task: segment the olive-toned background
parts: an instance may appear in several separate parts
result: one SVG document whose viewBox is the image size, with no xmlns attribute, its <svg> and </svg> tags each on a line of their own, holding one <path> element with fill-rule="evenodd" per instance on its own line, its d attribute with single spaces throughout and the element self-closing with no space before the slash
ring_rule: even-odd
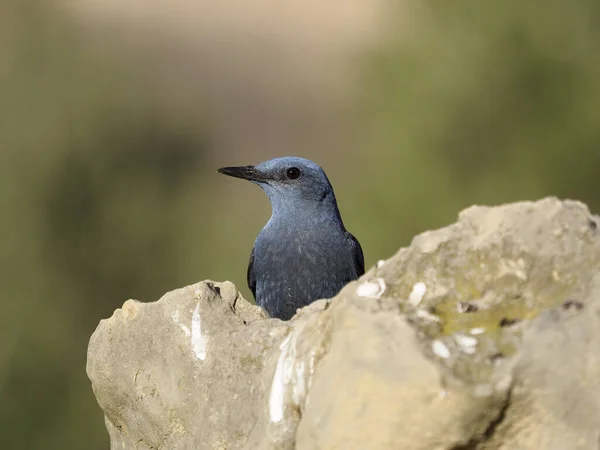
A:
<svg viewBox="0 0 600 450">
<path fill-rule="evenodd" d="M 252 241 L 269 216 L 269 203 L 257 187 L 217 175 L 215 169 L 223 165 L 248 164 L 281 155 L 305 156 L 322 164 L 334 185 L 346 225 L 361 240 L 369 266 L 409 243 L 413 234 L 453 222 L 459 210 L 474 203 L 493 204 L 552 195 L 581 199 L 600 212 L 600 4 L 592 0 L 530 2 L 514 1 L 441 0 L 294 2 L 247 1 L 99 2 L 76 0 L 61 4 L 46 0 L 2 0 L 0 7 L 0 393 L 0 447 L 8 449 L 107 449 L 107 436 L 85 372 L 86 346 L 94 327 L 129 298 L 152 302 L 169 290 L 209 278 L 234 281 L 249 298 L 244 274 Z"/>
</svg>

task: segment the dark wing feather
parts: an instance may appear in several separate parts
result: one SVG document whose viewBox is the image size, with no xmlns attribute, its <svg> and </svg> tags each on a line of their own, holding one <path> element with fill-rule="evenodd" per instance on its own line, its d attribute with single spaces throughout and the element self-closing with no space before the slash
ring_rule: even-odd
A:
<svg viewBox="0 0 600 450">
<path fill-rule="evenodd" d="M 256 279 L 253 268 L 254 264 L 255 252 L 255 246 L 253 246 L 250 256 L 247 272 L 247 280 L 248 286 L 252 293 L 256 300 Z"/>
<path fill-rule="evenodd" d="M 358 277 L 362 276 L 365 272 L 364 265 L 364 257 L 362 249 L 360 244 L 358 241 L 350 232 L 346 231 L 349 240 L 353 249 L 354 261 L 357 274 Z"/>
</svg>

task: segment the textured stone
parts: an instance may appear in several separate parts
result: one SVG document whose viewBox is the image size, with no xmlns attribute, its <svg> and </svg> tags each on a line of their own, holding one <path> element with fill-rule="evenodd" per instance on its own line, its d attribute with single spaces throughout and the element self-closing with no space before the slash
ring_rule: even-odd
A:
<svg viewBox="0 0 600 450">
<path fill-rule="evenodd" d="M 260 309 L 241 298 L 232 283 L 204 282 L 169 293 L 157 302 L 144 304 L 130 300 L 109 319 L 101 321 L 89 344 L 87 372 L 105 415 L 113 449 L 399 449 L 599 449 L 600 439 L 600 252 L 599 221 L 582 203 L 549 198 L 536 202 L 524 202 L 496 207 L 472 207 L 462 212 L 456 224 L 417 236 L 412 244 L 344 288 L 335 299 L 318 301 L 303 309 L 289 323 L 266 318 Z"/>
<path fill-rule="evenodd" d="M 240 299 L 233 284 L 204 282 L 171 292 L 155 303 L 142 303 L 130 300 L 109 319 L 101 322 L 90 341 L 87 370 L 93 382 L 94 392 L 106 416 L 113 449 L 131 449 L 240 448 L 254 427 L 259 411 L 249 406 L 258 403 L 262 393 L 261 378 L 264 367 L 264 354 L 283 339 L 288 329 L 283 322 L 273 322 L 266 328 L 262 310 Z"/>
</svg>

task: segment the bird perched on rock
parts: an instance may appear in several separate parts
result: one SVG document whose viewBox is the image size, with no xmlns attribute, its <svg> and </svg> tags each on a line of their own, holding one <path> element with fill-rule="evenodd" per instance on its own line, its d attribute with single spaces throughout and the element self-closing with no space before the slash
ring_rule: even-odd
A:
<svg viewBox="0 0 600 450">
<path fill-rule="evenodd" d="M 307 305 L 318 299 L 330 298 L 336 295 L 344 285 L 364 274 L 364 259 L 362 249 L 356 238 L 346 230 L 342 221 L 332 186 L 322 168 L 310 160 L 296 157 L 282 157 L 263 162 L 255 166 L 225 167 L 217 170 L 222 174 L 248 180 L 260 186 L 268 196 L 272 207 L 272 216 L 258 236 L 251 252 L 247 275 L 247 281 L 258 305 L 265 309 L 269 316 L 285 320 L 291 319 L 297 309 Z"/>
</svg>

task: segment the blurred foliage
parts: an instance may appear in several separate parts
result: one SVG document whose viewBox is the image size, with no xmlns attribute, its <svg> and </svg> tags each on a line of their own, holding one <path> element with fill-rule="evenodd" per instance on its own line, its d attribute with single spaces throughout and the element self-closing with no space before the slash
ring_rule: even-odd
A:
<svg viewBox="0 0 600 450">
<path fill-rule="evenodd" d="M 166 112 L 133 71 L 99 52 L 50 3 L 39 0 L 3 0 L 0 10 L 0 188 L 2 219 L 0 299 L 0 420 L 4 425 L 0 446 L 11 449 L 107 449 L 108 439 L 85 372 L 86 344 L 96 325 L 127 299 L 156 300 L 163 292 L 207 278 L 234 280 L 245 292 L 245 266 L 253 238 L 268 215 L 268 205 L 257 188 L 249 194 L 240 184 L 216 193 L 214 169 L 205 135 L 187 119 Z M 326 168 L 335 186 L 347 227 L 362 241 L 368 265 L 391 255 L 419 231 L 453 222 L 459 210 L 473 203 L 490 204 L 555 195 L 580 199 L 599 212 L 600 197 L 594 183 L 600 168 L 600 5 L 592 0 L 529 2 L 428 1 L 403 3 L 397 35 L 366 59 L 360 125 L 351 132 L 359 135 L 360 154 L 330 150 L 345 163 Z"/>
<path fill-rule="evenodd" d="M 100 319 L 107 316 L 128 297 L 154 301 L 159 293 L 190 281 L 182 279 L 182 247 L 177 245 L 178 227 L 184 207 L 179 200 L 188 190 L 197 188 L 204 158 L 204 143 L 196 131 L 180 129 L 153 104 L 147 93 L 140 90 L 130 72 L 116 68 L 89 45 L 48 3 L 15 0 L 2 6 L 10 35 L 4 37 L 0 76 L 0 177 L 2 201 L 2 273 L 0 297 L 2 304 L 0 367 L 0 420 L 3 424 L 0 447 L 12 449 L 106 449 L 108 444 L 102 418 L 85 375 L 86 342 Z"/>
</svg>

